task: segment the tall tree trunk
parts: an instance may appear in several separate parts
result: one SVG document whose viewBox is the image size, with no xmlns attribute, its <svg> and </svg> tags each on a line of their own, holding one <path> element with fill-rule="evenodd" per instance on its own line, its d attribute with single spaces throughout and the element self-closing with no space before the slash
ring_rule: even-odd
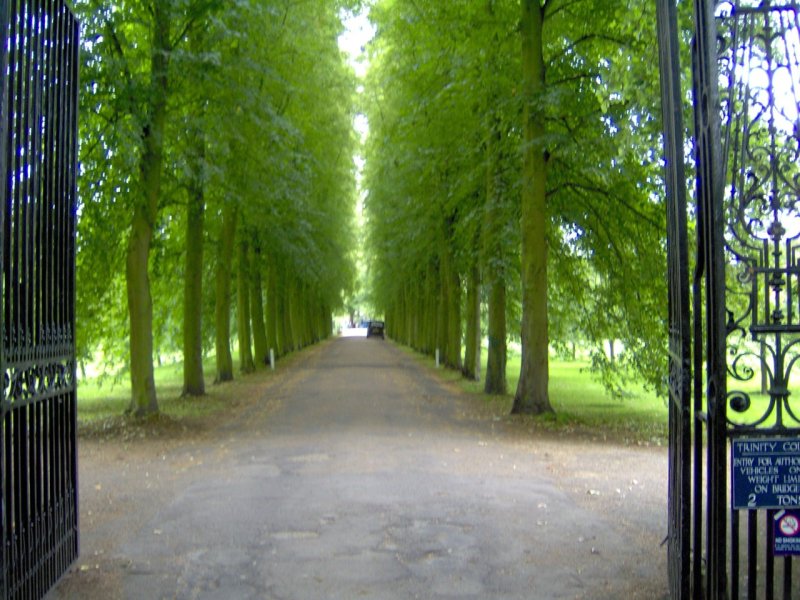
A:
<svg viewBox="0 0 800 600">
<path fill-rule="evenodd" d="M 333 313 L 326 301 L 321 307 L 322 314 L 321 315 L 321 323 L 323 334 L 321 339 L 328 339 L 332 334 L 334 327 Z"/>
<path fill-rule="evenodd" d="M 448 298 L 449 307 L 447 312 L 448 316 L 448 323 L 447 364 L 450 368 L 460 371 L 462 370 L 462 345 L 461 292 L 461 284 L 460 277 L 453 263 L 453 258 L 451 254 L 449 261 L 448 269 L 449 273 Z"/>
<path fill-rule="evenodd" d="M 519 381 L 511 413 L 535 414 L 552 411 L 548 390 L 549 376 L 547 298 L 547 253 L 546 230 L 547 226 L 546 193 L 547 158 L 544 146 L 545 118 L 540 100 L 545 84 L 545 69 L 543 57 L 543 38 L 544 10 L 539 0 L 521 0 L 522 16 L 521 22 L 524 108 L 524 156 L 522 176 L 522 207 L 521 222 L 522 244 L 522 286 L 523 290 L 522 323 L 522 362 Z"/>
<path fill-rule="evenodd" d="M 253 358 L 251 339 L 251 331 L 250 288 L 249 243 L 246 235 L 243 230 L 238 247 L 237 307 L 237 322 L 239 349 L 240 367 L 240 373 L 252 373 L 255 369 Z"/>
<path fill-rule="evenodd" d="M 405 290 L 402 288 L 392 304 L 393 335 L 392 337 L 405 345 L 409 345 L 407 334 L 407 307 L 405 301 Z"/>
<path fill-rule="evenodd" d="M 470 270 L 468 283 L 466 305 L 466 341 L 463 373 L 466 378 L 476 381 L 480 381 L 481 353 L 481 334 L 480 327 L 481 323 L 480 306 L 480 271 L 476 262 Z"/>
<path fill-rule="evenodd" d="M 507 379 L 506 374 L 507 352 L 506 303 L 506 290 L 505 283 L 501 277 L 494 275 L 491 280 L 489 286 L 488 313 L 488 349 L 487 366 L 484 391 L 488 394 L 496 394 L 501 395 L 507 393 Z"/>
<path fill-rule="evenodd" d="M 323 319 L 321 318 L 323 311 L 323 304 L 318 295 L 314 292 L 314 301 L 309 305 L 308 312 L 308 317 L 310 330 L 312 334 L 312 343 L 317 343 L 326 337 L 324 328 L 323 327 Z"/>
<path fill-rule="evenodd" d="M 409 309 L 411 312 L 411 346 L 418 351 L 422 348 L 421 331 L 421 326 L 420 324 L 423 305 L 421 301 L 422 296 L 420 287 L 415 281 L 415 285 L 409 285 Z"/>
<path fill-rule="evenodd" d="M 194 158 L 193 172 L 188 196 L 186 226 L 186 243 L 183 311 L 183 395 L 192 396 L 201 396 L 205 394 L 205 385 L 203 369 L 202 310 L 202 285 L 204 250 L 204 221 L 205 213 L 204 180 L 205 139 L 201 131 L 195 131 L 193 136 Z"/>
<path fill-rule="evenodd" d="M 294 287 L 294 291 L 292 305 L 292 321 L 296 344 L 295 347 L 299 350 L 309 345 L 306 322 L 305 318 L 306 314 L 306 303 L 305 286 L 297 281 Z"/>
<path fill-rule="evenodd" d="M 257 245 L 254 249 L 253 258 L 250 265 L 251 273 L 251 311 L 254 351 L 254 362 L 256 367 L 260 367 L 267 363 L 269 349 L 267 339 L 267 334 L 265 325 L 264 304 L 262 280 L 262 258 L 260 249 Z"/>
<path fill-rule="evenodd" d="M 301 350 L 303 346 L 302 341 L 302 324 L 301 320 L 298 316 L 300 303 L 301 301 L 298 282 L 293 278 L 289 288 L 288 319 L 289 335 L 292 342 L 292 347 L 293 351 L 297 351 Z"/>
<path fill-rule="evenodd" d="M 293 293 L 294 281 L 289 278 L 287 272 L 289 270 L 284 267 L 283 272 L 282 298 L 281 322 L 283 326 L 283 351 L 288 354 L 298 349 L 295 344 L 294 325 L 292 322 L 292 306 L 294 302 Z"/>
<path fill-rule="evenodd" d="M 152 226 L 143 209 L 137 206 L 132 224 L 126 260 L 127 297 L 130 320 L 131 401 L 128 411 L 137 418 L 158 412 L 158 408 L 153 371 L 153 338 L 152 329 L 153 313 L 147 264 L 152 234 Z"/>
<path fill-rule="evenodd" d="M 415 292 L 411 285 L 405 285 L 403 289 L 404 318 L 406 342 L 406 346 L 415 347 L 416 342 L 415 327 L 414 328 L 416 307 L 415 304 Z"/>
<path fill-rule="evenodd" d="M 424 314 L 427 315 L 426 324 L 426 354 L 433 355 L 438 345 L 439 302 L 439 276 L 437 268 L 433 261 L 430 261 L 428 267 L 428 274 L 426 278 L 426 301 L 427 305 Z"/>
<path fill-rule="evenodd" d="M 506 291 L 506 270 L 507 258 L 504 251 L 506 220 L 503 208 L 506 201 L 500 173 L 502 135 L 500 119 L 495 110 L 496 100 L 493 94 L 490 101 L 486 150 L 486 184 L 485 215 L 483 221 L 483 252 L 488 288 L 488 320 L 487 324 L 488 344 L 487 366 L 484 393 L 502 395 L 507 393 L 507 376 L 506 372 L 507 356 Z M 489 1 L 489 16 L 493 15 L 493 2 Z M 494 64 L 494 52 L 491 56 L 491 64 Z"/>
<path fill-rule="evenodd" d="M 298 283 L 296 290 L 295 316 L 294 321 L 297 333 L 299 348 L 307 347 L 310 343 L 309 331 L 306 320 L 308 299 L 306 285 Z"/>
<path fill-rule="evenodd" d="M 444 363 L 446 355 L 448 337 L 447 332 L 447 328 L 449 321 L 447 313 L 449 305 L 448 300 L 447 289 L 449 281 L 446 271 L 445 260 L 446 262 L 444 250 L 440 255 L 440 260 L 438 278 L 438 290 L 435 350 L 438 350 L 440 362 Z"/>
<path fill-rule="evenodd" d="M 205 203 L 203 193 L 202 182 L 198 182 L 196 188 L 190 191 L 187 209 L 184 294 L 183 351 L 184 360 L 183 373 L 183 395 L 202 396 L 205 392 L 203 365 L 202 330 L 202 284 L 204 247 L 203 242 Z"/>
<path fill-rule="evenodd" d="M 126 257 L 126 279 L 130 332 L 131 399 L 128 411 L 138 417 L 158 412 L 158 408 L 153 371 L 153 311 L 148 269 L 150 248 L 159 206 L 163 161 L 164 132 L 166 117 L 168 89 L 168 73 L 170 46 L 170 20 L 166 3 L 156 2 L 153 8 L 153 21 L 150 63 L 151 75 L 146 118 L 141 134 L 143 147 L 139 165 L 139 172 L 143 196 L 135 205 Z"/>
<path fill-rule="evenodd" d="M 287 304 L 286 293 L 287 283 L 284 277 L 278 280 L 278 274 L 276 274 L 276 330 L 278 342 L 276 352 L 281 356 L 289 353 L 290 340 L 288 339 L 286 321 Z M 285 272 L 285 270 L 282 266 L 280 272 L 282 276 Z"/>
<path fill-rule="evenodd" d="M 266 314 L 267 338 L 268 352 L 270 348 L 278 356 L 279 350 L 277 326 L 277 277 L 275 265 L 271 264 L 268 268 L 267 275 L 267 291 Z"/>
<path fill-rule="evenodd" d="M 231 266 L 233 258 L 237 218 L 237 206 L 229 201 L 223 206 L 222 224 L 219 243 L 219 255 L 217 261 L 215 279 L 215 323 L 216 373 L 215 382 L 219 383 L 233 380 L 233 364 L 230 346 L 231 284 Z"/>
</svg>

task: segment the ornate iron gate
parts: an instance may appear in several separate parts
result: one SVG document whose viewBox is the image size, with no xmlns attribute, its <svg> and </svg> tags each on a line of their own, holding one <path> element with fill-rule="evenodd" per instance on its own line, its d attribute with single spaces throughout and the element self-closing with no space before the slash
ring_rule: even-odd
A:
<svg viewBox="0 0 800 600">
<path fill-rule="evenodd" d="M 0 0 L 0 25 L 2 32 L 0 75 L 0 156 L 3 209 L 0 213 L 2 284 L 0 371 L 3 376 L 0 436 L 0 467 L 2 486 L 0 518 L 0 588 L 3 598 L 41 598 L 78 555 L 76 413 L 74 341 L 75 250 L 76 190 L 78 26 L 63 0 Z"/>
<path fill-rule="evenodd" d="M 800 354 L 800 4 L 762 0 L 694 0 L 693 75 L 696 247 L 694 259 L 688 254 L 684 168 L 683 101 L 675 0 L 657 0 L 665 134 L 670 294 L 670 392 L 669 574 L 672 598 L 783 598 L 800 598 L 800 573 L 792 557 L 775 558 L 775 522 L 780 510 L 800 508 L 800 493 L 785 494 L 780 507 L 753 501 L 750 506 L 735 503 L 729 486 L 734 473 L 728 460 L 731 445 L 743 441 L 800 441 L 800 401 L 790 398 L 791 377 Z M 695 264 L 690 292 L 689 264 Z M 800 451 L 788 458 L 800 462 Z"/>
</svg>

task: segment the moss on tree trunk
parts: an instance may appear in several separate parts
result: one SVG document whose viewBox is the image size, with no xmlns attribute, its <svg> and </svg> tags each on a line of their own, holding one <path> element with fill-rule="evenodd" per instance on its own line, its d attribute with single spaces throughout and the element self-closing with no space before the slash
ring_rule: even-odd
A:
<svg viewBox="0 0 800 600">
<path fill-rule="evenodd" d="M 481 280 L 479 267 L 476 262 L 470 269 L 467 289 L 466 308 L 466 324 L 465 351 L 463 373 L 466 378 L 476 381 L 481 379 L 481 341 L 480 288 Z"/>
<path fill-rule="evenodd" d="M 205 385 L 203 367 L 202 311 L 202 284 L 204 253 L 204 232 L 205 210 L 204 184 L 202 170 L 202 163 L 205 157 L 205 138 L 200 132 L 195 131 L 193 137 L 194 162 L 192 179 L 187 202 L 185 264 L 183 309 L 183 353 L 184 357 L 182 394 L 192 396 L 201 396 L 205 394 Z"/>
<path fill-rule="evenodd" d="M 226 202 L 223 208 L 222 223 L 215 277 L 215 337 L 216 359 L 216 374 L 215 381 L 218 383 L 233 380 L 233 364 L 230 346 L 231 280 L 231 265 L 233 257 L 237 217 L 237 206 L 231 202 Z"/>
<path fill-rule="evenodd" d="M 203 240 L 205 205 L 201 181 L 191 190 L 187 207 L 184 295 L 183 304 L 184 313 L 183 330 L 183 352 L 184 356 L 183 377 L 183 395 L 202 396 L 205 392 L 205 386 L 203 368 L 202 329 L 202 282 L 204 249 Z"/>
<path fill-rule="evenodd" d="M 262 280 L 262 274 L 263 268 L 261 263 L 262 259 L 260 248 L 256 246 L 253 253 L 253 259 L 250 264 L 251 272 L 251 284 L 250 288 L 251 294 L 251 312 L 254 352 L 254 362 L 257 367 L 261 367 L 267 362 L 269 349 L 267 339 L 267 335 L 265 323 L 263 289 Z"/>
<path fill-rule="evenodd" d="M 251 336 L 250 284 L 249 252 L 249 244 L 245 233 L 243 230 L 238 246 L 237 304 L 237 330 L 238 334 L 240 373 L 252 373 L 255 369 L 252 350 Z"/>
<path fill-rule="evenodd" d="M 127 297 L 131 331 L 130 338 L 131 399 L 128 411 L 136 417 L 141 417 L 158 412 L 158 408 L 153 371 L 153 338 L 152 331 L 153 317 L 152 302 L 148 272 L 148 263 L 152 226 L 146 207 L 137 206 L 132 224 L 126 260 Z"/>
<path fill-rule="evenodd" d="M 506 301 L 506 291 L 505 282 L 500 275 L 495 273 L 491 278 L 488 305 L 488 352 L 484 391 L 489 394 L 507 394 L 506 364 L 507 358 Z"/>
<path fill-rule="evenodd" d="M 524 107 L 524 155 L 522 177 L 522 211 L 521 215 L 523 311 L 522 320 L 522 362 L 519 381 L 512 409 L 513 413 L 535 414 L 552 411 L 548 393 L 549 374 L 547 300 L 547 247 L 546 236 L 547 220 L 546 193 L 547 159 L 544 144 L 546 129 L 541 97 L 545 87 L 545 69 L 543 57 L 543 38 L 544 10 L 538 0 L 522 0 L 522 18 L 521 23 Z"/>
<path fill-rule="evenodd" d="M 170 42 L 170 19 L 168 13 L 168 4 L 155 3 L 152 15 L 153 21 L 150 67 L 151 72 L 147 107 L 141 137 L 143 146 L 139 166 L 139 171 L 142 194 L 135 203 L 126 257 L 126 276 L 127 298 L 131 332 L 130 343 L 131 400 L 128 411 L 138 417 L 158 412 L 158 408 L 153 371 L 153 314 L 151 290 L 148 272 L 150 247 L 159 207 L 163 162 L 164 133 L 167 107 Z"/>
</svg>

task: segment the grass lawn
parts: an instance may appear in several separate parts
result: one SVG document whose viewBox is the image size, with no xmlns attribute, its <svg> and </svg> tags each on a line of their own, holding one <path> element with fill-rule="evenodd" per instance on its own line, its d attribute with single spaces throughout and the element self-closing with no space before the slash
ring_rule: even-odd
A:
<svg viewBox="0 0 800 600">
<path fill-rule="evenodd" d="M 555 414 L 532 417 L 524 416 L 508 417 L 517 383 L 520 364 L 520 355 L 510 350 L 507 370 L 509 395 L 500 397 L 483 394 L 482 383 L 464 381 L 458 372 L 441 369 L 438 376 L 452 382 L 457 382 L 488 410 L 499 417 L 516 420 L 536 428 L 562 432 L 581 431 L 593 435 L 625 440 L 632 443 L 665 444 L 667 437 L 667 413 L 665 401 L 642 388 L 629 390 L 629 394 L 622 400 L 611 397 L 588 371 L 588 362 L 552 360 L 550 364 L 550 383 L 551 401 Z M 223 413 L 237 394 L 246 393 L 241 386 L 258 386 L 263 379 L 272 376 L 268 370 L 260 370 L 254 376 L 242 377 L 237 375 L 234 382 L 220 386 L 211 384 L 216 365 L 212 356 L 204 363 L 207 395 L 201 398 L 182 398 L 182 362 L 164 365 L 154 370 L 161 419 L 179 422 Z M 79 383 L 79 425 L 85 433 L 119 428 L 130 399 L 130 385 L 127 376 L 115 384 L 107 377 L 105 381 L 95 378 L 81 379 Z M 419 361 L 432 368 L 431 358 L 417 355 Z M 485 373 L 486 351 L 482 353 Z M 234 365 L 239 364 L 234 356 Z"/>
<path fill-rule="evenodd" d="M 222 414 L 241 395 L 252 392 L 265 379 L 273 374 L 266 368 L 251 376 L 243 377 L 236 371 L 238 362 L 234 355 L 234 365 L 235 381 L 221 385 L 214 385 L 215 362 L 213 356 L 204 361 L 204 372 L 206 376 L 206 395 L 200 398 L 181 396 L 183 382 L 182 363 L 178 362 L 154 368 L 154 375 L 160 412 L 158 420 L 175 423 L 186 423 L 192 420 Z M 79 379 L 78 390 L 78 410 L 79 430 L 84 433 L 98 433 L 125 428 L 130 424 L 124 414 L 130 403 L 130 381 L 127 375 L 115 384 L 110 378 L 91 378 Z"/>
<path fill-rule="evenodd" d="M 612 398 L 589 372 L 589 363 L 584 361 L 565 361 L 551 358 L 549 387 L 551 404 L 555 414 L 535 416 L 509 416 L 519 376 L 520 355 L 509 349 L 507 372 L 509 394 L 505 396 L 492 396 L 484 394 L 482 382 L 467 382 L 455 371 L 440 370 L 440 376 L 447 380 L 459 383 L 463 389 L 475 395 L 477 401 L 483 402 L 495 415 L 525 423 L 534 428 L 565 432 L 580 431 L 596 437 L 607 437 L 631 443 L 655 445 L 665 445 L 668 437 L 668 418 L 666 401 L 640 386 L 627 389 L 624 399 Z M 486 353 L 485 348 L 482 354 L 482 373 L 486 368 Z M 427 364 L 433 363 L 429 357 L 423 357 Z"/>
<path fill-rule="evenodd" d="M 438 370 L 438 377 L 457 384 L 474 396 L 480 407 L 498 417 L 520 422 L 532 428 L 564 432 L 576 431 L 638 444 L 663 445 L 667 442 L 668 426 L 666 401 L 640 386 L 628 389 L 624 399 L 612 398 L 588 371 L 589 362 L 550 359 L 550 398 L 555 414 L 536 416 L 509 416 L 520 367 L 520 354 L 510 349 L 507 368 L 509 394 L 499 397 L 484 394 L 482 382 L 467 382 L 458 372 L 442 369 Z M 161 419 L 178 422 L 221 414 L 242 394 L 257 393 L 258 386 L 272 374 L 269 370 L 261 370 L 251 377 L 236 377 L 235 381 L 224 385 L 213 385 L 214 358 L 210 357 L 204 363 L 207 395 L 202 398 L 182 398 L 182 363 L 169 364 L 154 369 Z M 98 431 L 119 427 L 130 398 L 130 386 L 128 377 L 115 384 L 109 379 L 86 378 L 79 381 L 79 423 L 82 431 Z M 745 385 L 731 381 L 730 389 L 744 389 L 751 394 L 752 406 L 743 416 L 729 410 L 730 419 L 740 423 L 752 423 L 765 413 L 769 404 L 769 397 L 761 394 L 755 381 Z M 432 369 L 433 361 L 430 357 L 414 354 L 420 363 Z M 774 414 L 761 425 L 770 427 L 774 422 Z M 796 422 L 786 414 L 787 425 L 796 426 Z M 486 352 L 484 348 L 482 372 L 486 370 Z M 234 356 L 234 366 L 239 363 Z"/>
</svg>

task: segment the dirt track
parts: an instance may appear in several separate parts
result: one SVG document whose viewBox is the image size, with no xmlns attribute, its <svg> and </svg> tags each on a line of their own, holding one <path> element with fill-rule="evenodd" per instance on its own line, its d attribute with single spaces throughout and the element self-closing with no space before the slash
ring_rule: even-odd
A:
<svg viewBox="0 0 800 600">
<path fill-rule="evenodd" d="M 666 533 L 666 453 L 664 449 L 633 447 L 525 431 L 517 425 L 473 409 L 475 401 L 444 385 L 390 343 L 372 339 L 340 338 L 305 352 L 274 376 L 262 377 L 257 393 L 238 398 L 226 420 L 155 439 L 82 438 L 80 449 L 81 517 L 81 558 L 48 598 L 298 599 L 515 598 L 657 599 L 666 597 L 666 550 L 660 544 Z"/>
</svg>

